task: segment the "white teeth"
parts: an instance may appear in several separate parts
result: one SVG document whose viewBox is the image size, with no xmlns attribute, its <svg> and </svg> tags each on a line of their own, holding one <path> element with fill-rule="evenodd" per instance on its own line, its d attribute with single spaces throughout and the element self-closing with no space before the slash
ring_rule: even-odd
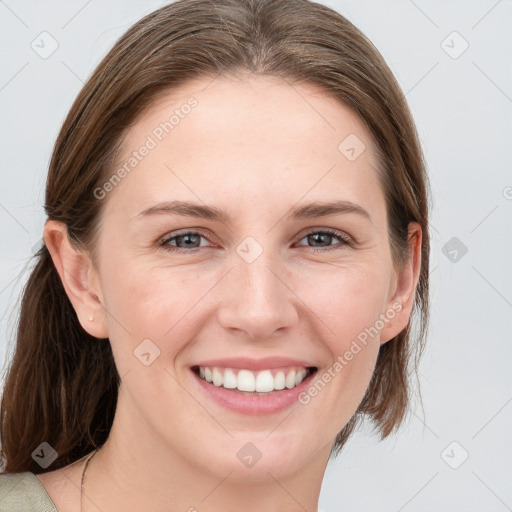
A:
<svg viewBox="0 0 512 512">
<path fill-rule="evenodd" d="M 274 379 L 274 384 L 275 390 L 281 390 L 285 388 L 285 376 L 283 371 L 279 371 L 276 375 Z"/>
<path fill-rule="evenodd" d="M 294 387 L 295 385 L 295 379 L 296 375 L 295 370 L 291 370 L 286 377 L 285 384 L 288 389 L 290 389 Z"/>
<path fill-rule="evenodd" d="M 274 378 L 269 370 L 265 370 L 258 373 L 256 380 L 256 392 L 269 392 L 274 390 Z"/>
<path fill-rule="evenodd" d="M 270 370 L 263 370 L 258 372 L 254 372 L 245 369 L 239 370 L 230 368 L 206 367 L 199 367 L 199 376 L 203 379 L 217 387 L 221 386 L 227 389 L 237 389 L 245 392 L 268 393 L 276 390 L 291 389 L 298 385 L 305 379 L 308 374 L 307 368 L 296 367 L 286 371 L 280 370 L 274 373 Z"/>
<path fill-rule="evenodd" d="M 212 374 L 213 384 L 216 386 L 221 386 L 223 382 L 223 377 L 221 373 L 218 368 L 214 368 Z"/>
<path fill-rule="evenodd" d="M 233 389 L 237 388 L 238 383 L 236 374 L 231 370 L 230 369 L 226 369 L 224 373 L 224 380 L 223 387 L 229 389 Z"/>
<path fill-rule="evenodd" d="M 297 385 L 301 383 L 304 379 L 306 377 L 307 371 L 304 369 L 303 369 L 298 372 L 297 373 L 295 379 L 295 385 Z"/>
<path fill-rule="evenodd" d="M 247 370 L 240 370 L 238 374 L 238 383 L 237 387 L 240 391 L 253 392 L 255 391 L 255 379 L 253 373 Z"/>
</svg>

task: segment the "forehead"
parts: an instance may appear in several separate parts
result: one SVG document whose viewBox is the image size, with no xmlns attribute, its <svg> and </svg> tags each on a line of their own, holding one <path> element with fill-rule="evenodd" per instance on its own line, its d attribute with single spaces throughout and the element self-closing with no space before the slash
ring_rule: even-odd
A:
<svg viewBox="0 0 512 512">
<path fill-rule="evenodd" d="M 126 133 L 116 165 L 129 169 L 129 177 L 116 187 L 115 194 L 124 196 L 126 208 L 142 208 L 151 206 L 150 202 L 165 199 L 198 199 L 228 208 L 237 201 L 264 200 L 267 205 L 274 201 L 298 201 L 307 194 L 310 201 L 327 195 L 329 199 L 342 198 L 367 205 L 368 209 L 383 207 L 384 203 L 378 180 L 377 161 L 374 143 L 364 123 L 351 109 L 316 85 L 307 83 L 293 84 L 274 77 L 240 77 L 201 78 L 191 81 L 160 96 Z M 134 152 L 141 153 L 144 146 L 151 148 L 135 161 Z"/>
</svg>

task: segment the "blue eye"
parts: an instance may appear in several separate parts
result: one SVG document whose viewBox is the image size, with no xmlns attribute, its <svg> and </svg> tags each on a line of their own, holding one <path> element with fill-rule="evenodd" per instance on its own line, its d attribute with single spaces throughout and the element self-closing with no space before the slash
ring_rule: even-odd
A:
<svg viewBox="0 0 512 512">
<path fill-rule="evenodd" d="M 179 251 L 184 250 L 187 252 L 195 252 L 200 246 L 200 238 L 207 238 L 201 234 L 202 233 L 189 231 L 178 234 L 168 238 L 162 241 L 161 245 L 167 250 L 172 251 Z M 176 245 L 171 245 L 170 242 L 172 241 L 176 241 Z M 179 243 L 183 243 L 183 247 L 178 247 Z M 199 243 L 199 245 L 195 244 Z"/>
<path fill-rule="evenodd" d="M 341 246 L 329 246 L 331 245 L 316 247 L 309 247 L 315 251 L 319 251 L 332 250 L 339 249 L 347 245 L 352 247 L 352 240 L 346 235 L 331 229 L 325 229 L 327 230 L 313 231 L 311 232 L 301 239 L 302 240 L 306 239 L 310 242 L 317 243 L 322 243 L 322 239 L 327 243 L 332 242 L 333 239 L 337 239 L 341 242 Z"/>
<path fill-rule="evenodd" d="M 346 234 L 330 229 L 312 231 L 300 240 L 308 239 L 308 243 L 327 243 L 327 245 L 321 246 L 308 246 L 315 251 L 326 251 L 340 249 L 344 247 L 353 245 L 352 239 Z M 182 252 L 195 253 L 201 246 L 201 239 L 207 240 L 206 236 L 200 232 L 192 231 L 187 231 L 169 237 L 161 241 L 160 245 L 166 250 L 173 252 Z M 332 246 L 333 239 L 337 239 L 341 245 L 336 245 Z"/>
</svg>

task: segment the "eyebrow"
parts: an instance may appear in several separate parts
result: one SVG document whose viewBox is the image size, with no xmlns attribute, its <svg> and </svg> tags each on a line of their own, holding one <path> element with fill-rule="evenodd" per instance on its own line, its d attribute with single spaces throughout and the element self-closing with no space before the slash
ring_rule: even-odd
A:
<svg viewBox="0 0 512 512">
<path fill-rule="evenodd" d="M 200 218 L 226 223 L 231 220 L 230 215 L 226 212 L 215 207 L 186 201 L 175 200 L 159 203 L 144 210 L 135 216 L 138 219 L 150 216 L 164 214 L 174 214 L 184 216 Z M 368 212 L 358 204 L 343 200 L 328 202 L 315 202 L 294 208 L 286 215 L 288 218 L 301 219 L 320 217 L 339 214 L 355 213 L 363 217 L 372 222 L 371 218 Z"/>
</svg>

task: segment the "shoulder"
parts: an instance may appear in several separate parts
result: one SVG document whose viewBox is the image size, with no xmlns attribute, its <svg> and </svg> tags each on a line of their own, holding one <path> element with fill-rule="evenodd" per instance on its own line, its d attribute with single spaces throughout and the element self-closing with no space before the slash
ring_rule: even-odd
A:
<svg viewBox="0 0 512 512">
<path fill-rule="evenodd" d="M 56 507 L 46 491 L 45 488 L 35 474 L 30 472 L 23 472 L 21 473 L 4 473 L 0 474 L 0 512 L 25 512 L 29 510 L 36 512 L 58 512 Z"/>
</svg>

